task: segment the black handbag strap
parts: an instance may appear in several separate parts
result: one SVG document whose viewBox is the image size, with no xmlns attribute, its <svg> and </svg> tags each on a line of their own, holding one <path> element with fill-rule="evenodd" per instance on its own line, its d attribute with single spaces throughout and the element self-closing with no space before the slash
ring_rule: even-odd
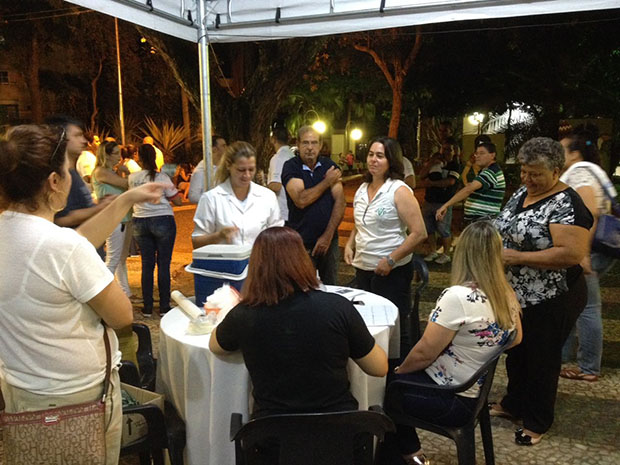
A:
<svg viewBox="0 0 620 465">
<path fill-rule="evenodd" d="M 107 326 L 102 321 L 104 332 L 103 337 L 106 354 L 106 371 L 104 381 L 104 387 L 101 402 L 104 403 L 106 399 L 109 388 L 111 375 L 111 350 L 110 343 L 107 330 Z M 0 386 L 0 412 L 5 410 L 5 404 L 1 388 Z"/>
</svg>

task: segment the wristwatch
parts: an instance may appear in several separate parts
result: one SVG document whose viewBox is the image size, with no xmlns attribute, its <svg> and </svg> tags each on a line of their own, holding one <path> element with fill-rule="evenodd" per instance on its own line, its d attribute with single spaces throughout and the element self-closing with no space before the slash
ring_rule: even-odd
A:
<svg viewBox="0 0 620 465">
<path fill-rule="evenodd" d="M 392 267 L 394 267 L 395 263 L 396 263 L 390 255 L 389 255 L 385 257 L 389 266 Z"/>
</svg>

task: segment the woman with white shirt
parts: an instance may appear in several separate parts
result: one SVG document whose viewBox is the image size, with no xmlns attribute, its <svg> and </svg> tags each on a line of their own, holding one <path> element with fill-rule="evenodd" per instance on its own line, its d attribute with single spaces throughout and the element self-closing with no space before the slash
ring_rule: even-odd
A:
<svg viewBox="0 0 620 465">
<path fill-rule="evenodd" d="M 363 183 L 356 192 L 353 203 L 355 224 L 345 248 L 344 259 L 347 264 L 353 265 L 356 270 L 356 281 L 359 288 L 372 292 L 387 298 L 398 307 L 402 319 L 410 312 L 411 290 L 410 284 L 413 276 L 412 253 L 416 245 L 428 237 L 419 205 L 410 187 L 403 182 L 403 173 L 402 150 L 397 140 L 387 137 L 378 137 L 371 142 L 367 158 L 368 172 Z"/>
<path fill-rule="evenodd" d="M 151 184 L 120 194 L 102 210 L 75 229 L 60 227 L 54 224 L 54 213 L 65 208 L 72 181 L 66 149 L 77 137 L 71 130 L 39 125 L 24 125 L 10 128 L 0 140 L 0 239 L 0 334 L 0 380 L 6 413 L 21 413 L 90 402 L 102 398 L 106 368 L 106 353 L 103 333 L 107 331 L 112 369 L 105 407 L 106 465 L 118 464 L 121 441 L 122 417 L 120 385 L 117 367 L 121 357 L 116 336 L 112 330 L 126 327 L 133 322 L 132 304 L 96 252 L 135 202 L 156 201 L 161 196 L 161 185 Z M 42 441 L 62 463 L 90 463 L 95 459 L 79 447 L 67 447 Z M 14 450 L 14 445 L 4 442 L 5 457 L 15 456 L 30 464 L 23 450 Z M 68 431 L 67 436 L 74 436 L 76 432 Z M 62 443 L 72 443 L 70 437 Z"/>
<path fill-rule="evenodd" d="M 282 226 L 284 222 L 280 217 L 280 212 L 275 194 L 270 190 L 251 181 L 256 173 L 256 153 L 253 147 L 247 142 L 238 141 L 228 146 L 219 163 L 216 175 L 216 187 L 202 194 L 195 213 L 194 220 L 195 226 L 192 236 L 193 247 L 197 248 L 210 244 L 226 243 L 231 244 L 247 244 L 252 245 L 260 232 L 272 226 Z"/>
<path fill-rule="evenodd" d="M 613 258 L 595 251 L 590 251 L 581 262 L 587 284 L 587 304 L 577 319 L 576 326 L 571 332 L 564 345 L 562 357 L 564 363 L 573 360 L 578 338 L 577 369 L 565 368 L 561 370 L 560 376 L 567 379 L 593 382 L 599 380 L 603 347 L 602 308 L 599 279 L 613 264 Z M 600 166 L 600 158 L 595 140 L 589 133 L 581 132 L 562 139 L 561 143 L 565 150 L 565 170 L 559 180 L 576 190 L 595 220 L 590 232 L 590 243 L 596 229 L 597 221 L 600 215 L 609 213 L 610 209 L 609 197 L 614 198 L 618 195 L 606 173 Z"/>
<path fill-rule="evenodd" d="M 155 263 L 157 263 L 158 273 L 157 277 L 159 293 L 159 313 L 163 316 L 170 308 L 170 266 L 176 234 L 176 225 L 170 201 L 179 206 L 182 202 L 182 197 L 167 175 L 157 171 L 155 148 L 150 144 L 143 144 L 139 149 L 139 160 L 143 169 L 130 175 L 128 181 L 130 190 L 147 183 L 154 181 L 165 186 L 159 203 L 143 204 L 134 206 L 133 217 L 133 234 L 140 247 L 141 262 L 142 266 L 141 283 L 144 305 L 142 313 L 147 318 L 151 318 L 153 306 L 153 278 Z"/>
</svg>

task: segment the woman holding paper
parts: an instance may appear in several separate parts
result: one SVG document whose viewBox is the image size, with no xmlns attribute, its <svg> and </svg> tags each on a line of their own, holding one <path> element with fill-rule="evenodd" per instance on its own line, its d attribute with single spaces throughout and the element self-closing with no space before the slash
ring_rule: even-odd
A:
<svg viewBox="0 0 620 465">
<path fill-rule="evenodd" d="M 221 354 L 241 350 L 254 387 L 253 396 L 255 400 L 253 417 L 277 414 L 354 410 L 359 407 L 350 390 L 346 366 L 350 357 L 369 375 L 383 377 L 387 371 L 387 358 L 385 352 L 375 343 L 362 318 L 351 302 L 340 295 L 320 291 L 314 267 L 298 233 L 287 227 L 273 227 L 262 232 L 256 239 L 249 262 L 248 276 L 243 289 L 241 303 L 232 309 L 211 335 L 210 348 L 214 353 Z"/>
</svg>

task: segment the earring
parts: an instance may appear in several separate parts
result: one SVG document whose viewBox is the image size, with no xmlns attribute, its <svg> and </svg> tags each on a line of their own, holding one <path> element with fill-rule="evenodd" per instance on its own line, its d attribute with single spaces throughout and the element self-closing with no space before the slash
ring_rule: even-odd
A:
<svg viewBox="0 0 620 465">
<path fill-rule="evenodd" d="M 65 196 L 65 192 L 61 191 L 57 191 L 55 192 L 48 192 L 47 199 L 47 204 L 50 209 L 52 212 L 57 213 L 63 210 L 66 206 L 66 198 L 64 202 L 64 203 L 61 207 L 57 208 L 52 205 L 51 199 L 53 195 L 59 193 Z"/>
</svg>

